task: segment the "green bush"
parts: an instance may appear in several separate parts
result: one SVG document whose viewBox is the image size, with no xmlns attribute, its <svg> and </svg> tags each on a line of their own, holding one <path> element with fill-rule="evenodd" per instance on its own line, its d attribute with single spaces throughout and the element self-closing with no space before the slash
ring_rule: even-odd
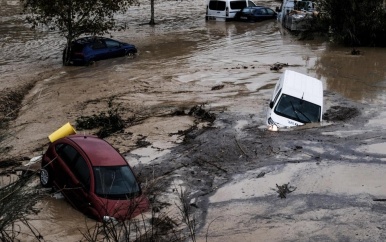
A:
<svg viewBox="0 0 386 242">
<path fill-rule="evenodd" d="M 351 46 L 386 46 L 386 10 L 383 3 L 383 0 L 319 0 L 318 4 L 320 8 L 319 21 L 320 24 L 329 28 L 330 33 L 335 41 Z"/>
</svg>

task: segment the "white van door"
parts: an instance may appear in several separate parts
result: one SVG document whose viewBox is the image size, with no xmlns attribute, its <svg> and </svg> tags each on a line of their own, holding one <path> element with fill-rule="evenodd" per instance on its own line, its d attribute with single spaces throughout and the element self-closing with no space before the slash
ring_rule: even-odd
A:
<svg viewBox="0 0 386 242">
<path fill-rule="evenodd" d="M 206 18 L 206 20 L 225 21 L 226 21 L 226 17 L 230 14 L 226 12 L 227 1 L 225 0 L 209 0 L 207 7 Z"/>
</svg>

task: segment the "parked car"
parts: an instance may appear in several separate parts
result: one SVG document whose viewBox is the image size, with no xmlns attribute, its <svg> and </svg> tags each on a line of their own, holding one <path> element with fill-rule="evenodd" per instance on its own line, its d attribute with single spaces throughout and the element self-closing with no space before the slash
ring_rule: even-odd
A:
<svg viewBox="0 0 386 242">
<path fill-rule="evenodd" d="M 234 20 L 236 13 L 240 11 L 243 8 L 249 6 L 256 6 L 256 5 L 253 1 L 249 0 L 208 0 L 208 3 L 206 9 L 206 20 L 227 21 L 229 21 Z"/>
<path fill-rule="evenodd" d="M 266 20 L 271 19 L 276 19 L 277 17 L 277 13 L 273 10 L 267 7 L 261 6 L 257 6 L 255 7 L 246 7 L 240 10 L 235 16 L 236 20 L 241 21 L 254 22 Z"/>
<path fill-rule="evenodd" d="M 43 187 L 49 187 L 53 186 L 55 190 L 60 191 L 72 206 L 90 217 L 100 221 L 113 219 L 120 220 L 124 220 L 129 219 L 145 211 L 149 208 L 149 202 L 145 195 L 142 193 L 141 188 L 129 164 L 118 151 L 105 141 L 95 136 L 85 135 L 69 135 L 50 144 L 42 159 L 40 174 L 40 182 Z"/>
<path fill-rule="evenodd" d="M 100 37 L 86 37 L 75 40 L 71 44 L 71 49 L 69 55 L 70 55 L 68 64 L 81 65 L 88 65 L 96 61 L 112 58 L 124 56 L 132 56 L 137 53 L 137 49 L 134 45 L 122 42 L 108 38 Z M 65 55 L 67 50 L 67 46 L 63 52 L 63 64 L 65 64 Z"/>
</svg>

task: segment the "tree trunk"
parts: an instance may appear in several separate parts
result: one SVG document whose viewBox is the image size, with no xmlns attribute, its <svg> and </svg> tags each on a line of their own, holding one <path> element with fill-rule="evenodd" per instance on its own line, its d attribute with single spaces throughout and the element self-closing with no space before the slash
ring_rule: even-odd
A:
<svg viewBox="0 0 386 242">
<path fill-rule="evenodd" d="M 63 51 L 63 55 L 62 59 L 63 63 L 64 66 L 68 66 L 70 63 L 71 44 L 72 40 L 71 37 L 67 37 L 67 43 L 65 49 Z"/>
<path fill-rule="evenodd" d="M 155 25 L 154 16 L 154 0 L 150 0 L 151 4 L 151 18 L 149 24 L 151 25 Z"/>
</svg>

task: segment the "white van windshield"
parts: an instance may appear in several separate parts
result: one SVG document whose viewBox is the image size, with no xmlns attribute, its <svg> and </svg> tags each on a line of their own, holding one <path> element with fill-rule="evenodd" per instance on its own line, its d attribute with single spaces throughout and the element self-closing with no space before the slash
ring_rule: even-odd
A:
<svg viewBox="0 0 386 242">
<path fill-rule="evenodd" d="M 280 99 L 274 111 L 277 114 L 284 117 L 303 123 L 320 122 L 320 118 L 321 108 L 320 106 L 302 99 L 296 98 L 289 95 L 283 94 Z"/>
</svg>

